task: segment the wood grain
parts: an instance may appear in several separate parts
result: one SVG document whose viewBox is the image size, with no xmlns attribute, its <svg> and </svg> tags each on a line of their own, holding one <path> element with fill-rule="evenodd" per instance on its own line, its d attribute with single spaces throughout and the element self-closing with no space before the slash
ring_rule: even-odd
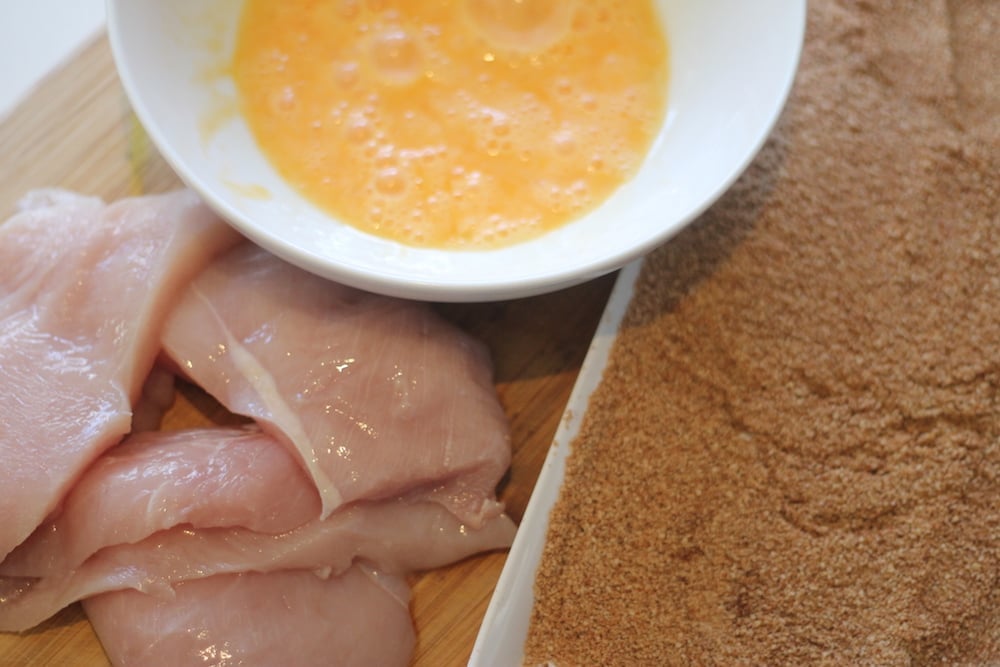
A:
<svg viewBox="0 0 1000 667">
<path fill-rule="evenodd" d="M 116 75 L 106 38 L 101 36 L 43 82 L 18 108 L 0 122 L 0 216 L 9 217 L 23 193 L 33 188 L 58 186 L 113 199 L 144 192 L 160 192 L 178 187 L 181 183 L 149 144 L 131 112 Z M 613 274 L 570 289 L 538 297 L 493 303 L 437 305 L 446 317 L 487 342 L 494 356 L 497 391 L 511 421 L 514 451 L 513 465 L 499 492 L 514 520 L 520 520 L 613 283 Z M 418 639 L 414 665 L 444 667 L 466 663 L 505 557 L 501 552 L 474 557 L 450 567 L 413 576 L 412 611 Z M 109 664 L 79 605 L 73 605 L 32 631 L 18 635 L 0 633 L 0 666 L 91 667 Z M 167 428 L 225 422 L 234 419 L 195 387 L 185 386 L 163 424 Z"/>
</svg>

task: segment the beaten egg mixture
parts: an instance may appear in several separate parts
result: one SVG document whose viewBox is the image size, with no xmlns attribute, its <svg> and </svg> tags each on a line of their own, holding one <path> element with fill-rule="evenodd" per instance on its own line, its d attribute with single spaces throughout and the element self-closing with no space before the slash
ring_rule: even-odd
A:
<svg viewBox="0 0 1000 667">
<path fill-rule="evenodd" d="M 446 248 L 492 248 L 525 240 L 562 225 L 596 207 L 637 171 L 662 123 L 666 108 L 667 46 L 656 11 L 649 0 L 441 0 L 411 3 L 355 0 L 247 0 L 239 27 L 232 69 L 243 114 L 262 150 L 281 175 L 299 192 L 332 215 L 367 232 L 414 246 Z"/>
</svg>

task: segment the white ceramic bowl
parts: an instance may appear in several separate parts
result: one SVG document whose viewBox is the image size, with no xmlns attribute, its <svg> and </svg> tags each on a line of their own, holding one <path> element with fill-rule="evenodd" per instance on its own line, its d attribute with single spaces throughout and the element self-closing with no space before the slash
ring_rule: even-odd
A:
<svg viewBox="0 0 1000 667">
<path fill-rule="evenodd" d="M 265 160 L 236 110 L 234 85 L 223 73 L 233 43 L 241 0 L 108 0 L 108 31 L 120 77 L 136 113 L 158 149 L 186 183 L 201 194 L 208 204 L 249 238 L 287 260 L 322 276 L 360 288 L 401 297 L 443 301 L 480 301 L 526 296 L 562 288 L 613 271 L 668 239 L 715 201 L 745 169 L 766 139 L 783 106 L 796 70 L 805 28 L 805 0 L 657 0 L 671 54 L 667 119 L 640 172 L 594 212 L 535 240 L 489 251 L 451 251 L 415 248 L 365 234 L 326 215 L 287 186 Z"/>
</svg>

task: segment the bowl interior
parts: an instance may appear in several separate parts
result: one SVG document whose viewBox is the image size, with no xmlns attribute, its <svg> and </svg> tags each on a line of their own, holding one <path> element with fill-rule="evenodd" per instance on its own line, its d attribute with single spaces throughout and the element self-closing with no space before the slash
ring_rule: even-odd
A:
<svg viewBox="0 0 1000 667">
<path fill-rule="evenodd" d="M 328 278 L 360 288 L 403 297 L 445 301 L 470 301 L 520 297 L 561 288 L 614 270 L 666 240 L 693 219 L 729 187 L 756 154 L 781 111 L 797 66 L 805 25 L 805 0 L 700 0 L 658 0 L 657 5 L 667 36 L 671 62 L 667 118 L 639 174 L 592 213 L 538 239 L 495 250 L 461 252 L 414 248 L 368 235 L 330 218 L 288 187 L 262 156 L 237 110 L 235 88 L 225 74 L 241 6 L 240 0 L 108 0 L 109 37 L 122 82 L 137 115 L 157 147 L 179 176 L 235 227 L 256 242 L 289 261 Z"/>
</svg>

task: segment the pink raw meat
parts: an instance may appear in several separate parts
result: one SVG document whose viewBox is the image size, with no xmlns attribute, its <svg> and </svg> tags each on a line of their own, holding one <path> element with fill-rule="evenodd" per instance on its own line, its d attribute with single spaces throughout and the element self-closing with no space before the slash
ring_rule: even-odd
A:
<svg viewBox="0 0 1000 667">
<path fill-rule="evenodd" d="M 255 427 L 194 429 L 170 432 L 147 432 L 135 435 L 98 458 L 68 493 L 61 511 L 37 530 L 0 565 L 0 576 L 41 577 L 72 571 L 102 547 L 141 541 L 156 532 L 180 525 L 196 528 L 238 526 L 261 533 L 284 533 L 303 524 L 319 515 L 319 497 L 308 478 L 282 445 Z"/>
<path fill-rule="evenodd" d="M 492 369 L 486 347 L 438 317 L 427 305 L 363 293 L 314 277 L 247 243 L 222 256 L 198 277 L 168 321 L 164 336 L 164 349 L 181 370 L 233 412 L 251 417 L 294 450 L 320 492 L 323 517 L 350 501 L 414 495 L 435 500 L 475 527 L 503 510 L 495 501 L 495 488 L 510 462 L 508 425 L 492 383 Z"/>
<path fill-rule="evenodd" d="M 290 665 L 296 667 L 405 667 L 410 661 L 416 639 L 408 609 L 409 590 L 402 579 L 356 565 L 338 577 L 322 579 L 307 571 L 288 571 L 266 574 L 223 575 L 177 585 L 174 598 L 155 597 L 134 591 L 109 593 L 86 600 L 84 607 L 114 667 L 240 667 Z"/>
<path fill-rule="evenodd" d="M 279 536 L 238 528 L 215 528 L 193 529 L 183 525 L 154 534 L 142 542 L 105 548 L 93 555 L 77 569 L 39 579 L 0 576 L 0 631 L 22 631 L 33 627 L 69 604 L 101 593 L 131 588 L 150 594 L 167 594 L 173 584 L 220 574 L 306 569 L 328 574 L 344 572 L 356 559 L 371 562 L 380 570 L 396 574 L 433 569 L 485 551 L 509 547 L 516 529 L 506 514 L 492 518 L 479 530 L 468 527 L 437 503 L 395 500 L 350 504 L 324 520 L 317 519 Z"/>
<path fill-rule="evenodd" d="M 127 199 L 106 207 L 100 200 L 50 191 L 29 196 L 24 210 L 0 226 L 0 371 L 3 377 L 0 410 L 0 559 L 29 535 L 57 505 L 83 469 L 130 430 L 131 409 L 158 354 L 160 325 L 178 292 L 211 257 L 234 244 L 240 238 L 187 191 L 164 195 Z"/>
</svg>

